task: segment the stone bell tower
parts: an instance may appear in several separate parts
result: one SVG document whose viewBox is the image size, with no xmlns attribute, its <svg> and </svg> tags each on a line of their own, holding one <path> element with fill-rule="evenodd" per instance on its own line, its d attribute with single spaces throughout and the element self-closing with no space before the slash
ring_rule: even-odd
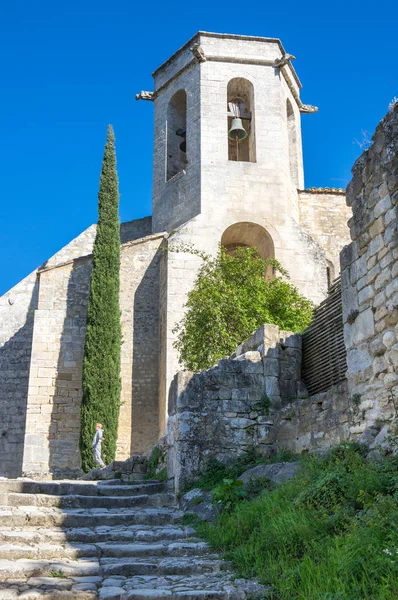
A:
<svg viewBox="0 0 398 600">
<path fill-rule="evenodd" d="M 170 231 L 169 244 L 188 242 L 199 249 L 214 254 L 220 242 L 231 250 L 237 246 L 257 246 L 262 257 L 275 257 L 290 274 L 291 280 L 304 295 L 319 303 L 325 296 L 332 269 L 338 272 L 338 252 L 349 237 L 346 228 L 347 211 L 342 192 L 333 190 L 327 196 L 324 189 L 304 190 L 301 126 L 301 114 L 317 112 L 317 108 L 302 103 L 300 96 L 301 84 L 291 63 L 294 57 L 286 53 L 279 39 L 199 32 L 154 72 L 154 92 L 141 92 L 136 99 L 153 100 L 155 112 L 155 129 L 153 175 L 153 233 Z M 178 367 L 172 329 L 184 314 L 183 305 L 198 268 L 198 258 L 187 253 L 168 252 L 164 265 L 161 303 L 163 314 L 162 327 L 161 392 L 165 411 L 168 389 Z"/>
<path fill-rule="evenodd" d="M 153 188 L 153 231 L 171 230 L 202 213 L 212 214 L 216 205 L 226 203 L 225 209 L 230 211 L 237 200 L 245 197 L 244 204 L 259 201 L 257 212 L 269 214 L 272 207 L 287 214 L 298 216 L 297 189 L 304 189 L 300 117 L 301 112 L 316 112 L 316 107 L 303 105 L 299 97 L 301 84 L 291 64 L 292 55 L 286 54 L 280 41 L 274 39 L 200 32 L 154 72 L 155 89 L 154 93 L 141 93 L 139 97 L 153 100 L 155 109 L 155 130 Z M 227 137 L 234 116 L 240 117 L 248 137 L 237 145 Z M 279 199 L 282 195 L 284 200 L 281 207 Z M 250 187 L 250 200 L 246 194 Z"/>
</svg>

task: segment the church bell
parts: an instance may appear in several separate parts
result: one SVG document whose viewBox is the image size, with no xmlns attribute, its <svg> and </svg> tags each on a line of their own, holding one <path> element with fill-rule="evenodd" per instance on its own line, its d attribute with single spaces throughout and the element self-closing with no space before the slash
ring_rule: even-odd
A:
<svg viewBox="0 0 398 600">
<path fill-rule="evenodd" d="M 236 117 L 232 119 L 231 129 L 229 130 L 228 135 L 229 139 L 233 140 L 234 141 L 240 141 L 244 140 L 247 136 L 247 132 L 243 126 L 241 118 Z"/>
</svg>

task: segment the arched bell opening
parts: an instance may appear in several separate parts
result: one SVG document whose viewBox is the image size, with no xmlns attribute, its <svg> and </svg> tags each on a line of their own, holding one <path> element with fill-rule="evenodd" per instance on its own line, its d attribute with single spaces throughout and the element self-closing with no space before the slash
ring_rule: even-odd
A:
<svg viewBox="0 0 398 600">
<path fill-rule="evenodd" d="M 169 102 L 167 110 L 167 139 L 166 156 L 167 156 L 166 181 L 184 170 L 187 164 L 186 142 L 187 124 L 187 98 L 185 90 L 181 89 L 174 94 Z"/>
<path fill-rule="evenodd" d="M 247 162 L 256 162 L 255 134 L 254 111 L 254 91 L 253 84 L 249 81 L 243 78 L 234 78 L 228 83 L 227 94 L 227 121 L 228 143 L 228 159 L 232 161 Z"/>
<path fill-rule="evenodd" d="M 221 244 L 226 250 L 228 254 L 233 255 L 238 247 L 252 247 L 256 248 L 260 257 L 264 259 L 269 258 L 275 258 L 274 244 L 272 238 L 266 229 L 257 224 L 249 222 L 240 222 L 232 225 L 225 230 L 221 238 Z M 272 267 L 268 267 L 265 277 L 273 277 L 273 272 Z"/>
</svg>

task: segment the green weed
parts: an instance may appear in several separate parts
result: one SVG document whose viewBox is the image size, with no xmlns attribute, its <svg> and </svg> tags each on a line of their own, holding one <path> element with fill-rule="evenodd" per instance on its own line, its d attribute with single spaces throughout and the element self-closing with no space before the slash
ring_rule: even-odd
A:
<svg viewBox="0 0 398 600">
<path fill-rule="evenodd" d="M 62 569 L 57 569 L 59 570 L 52 570 L 50 573 L 50 577 L 57 578 L 65 578 L 66 576 Z"/>
</svg>

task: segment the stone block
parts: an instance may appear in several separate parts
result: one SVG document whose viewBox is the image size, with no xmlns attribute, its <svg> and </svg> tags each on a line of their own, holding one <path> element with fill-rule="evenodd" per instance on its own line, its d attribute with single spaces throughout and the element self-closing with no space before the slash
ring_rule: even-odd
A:
<svg viewBox="0 0 398 600">
<path fill-rule="evenodd" d="M 383 220 L 381 216 L 379 216 L 371 226 L 369 230 L 371 236 L 374 237 L 384 232 L 384 225 Z"/>
<path fill-rule="evenodd" d="M 266 377 L 265 380 L 265 392 L 269 397 L 274 396 L 280 396 L 279 379 L 276 377 Z"/>
<path fill-rule="evenodd" d="M 351 265 L 357 257 L 356 249 L 356 245 L 352 243 L 351 244 L 345 245 L 342 250 L 340 254 L 340 263 L 341 269 L 342 271 Z"/>
<path fill-rule="evenodd" d="M 396 341 L 396 336 L 393 330 L 385 332 L 382 338 L 382 342 L 385 347 L 389 349 L 392 348 Z"/>
<path fill-rule="evenodd" d="M 248 402 L 243 400 L 224 400 L 222 403 L 223 411 L 225 411 L 235 413 L 243 413 L 250 412 L 250 406 Z"/>
<path fill-rule="evenodd" d="M 256 362 L 246 361 L 242 361 L 241 364 L 243 373 L 252 374 L 258 374 L 263 373 L 263 366 L 261 361 Z"/>
<path fill-rule="evenodd" d="M 360 372 L 364 372 L 367 368 L 371 367 L 373 363 L 367 344 L 362 344 L 361 346 L 355 347 L 348 351 L 347 355 L 348 371 L 350 376 Z"/>
<path fill-rule="evenodd" d="M 353 343 L 357 345 L 361 343 L 361 342 L 370 338 L 374 335 L 374 319 L 372 310 L 369 308 L 362 312 L 358 316 L 352 325 L 352 335 Z"/>
<path fill-rule="evenodd" d="M 245 429 L 254 425 L 255 425 L 255 421 L 251 420 L 247 418 L 235 418 L 230 421 L 230 426 L 234 429 Z"/>
<path fill-rule="evenodd" d="M 369 257 L 377 253 L 382 249 L 384 245 L 384 241 L 383 237 L 380 233 L 379 235 L 371 239 L 369 244 L 368 253 L 368 257 Z"/>
<path fill-rule="evenodd" d="M 393 220 L 397 220 L 398 218 L 398 214 L 397 207 L 392 207 L 384 216 L 384 220 L 385 226 L 388 226 Z"/>
<path fill-rule="evenodd" d="M 393 365 L 396 370 L 398 370 L 398 344 L 394 344 L 391 349 L 388 356 L 389 360 Z"/>
<path fill-rule="evenodd" d="M 297 384 L 295 379 L 291 380 L 286 380 L 282 379 L 279 381 L 280 395 L 284 401 L 289 400 L 289 401 L 297 399 Z"/>
<path fill-rule="evenodd" d="M 275 358 L 270 358 L 266 357 L 263 359 L 264 371 L 264 375 L 267 377 L 278 377 L 279 375 L 279 360 Z"/>
<path fill-rule="evenodd" d="M 384 378 L 384 384 L 387 389 L 391 389 L 397 387 L 398 387 L 398 373 L 387 373 Z"/>
<path fill-rule="evenodd" d="M 386 244 L 389 245 L 394 245 L 398 243 L 398 222 L 394 220 L 388 226 L 384 234 L 384 239 Z"/>
<path fill-rule="evenodd" d="M 390 298 L 394 293 L 398 291 L 398 278 L 395 278 L 390 284 L 386 286 L 386 294 L 387 298 Z"/>
<path fill-rule="evenodd" d="M 218 391 L 218 396 L 220 400 L 227 400 L 231 398 L 232 394 L 232 390 L 231 388 L 221 387 Z"/>
<path fill-rule="evenodd" d="M 265 385 L 262 387 L 254 387 L 249 389 L 248 392 L 248 399 L 249 403 L 256 403 L 260 401 L 264 398 L 265 392 Z"/>
<path fill-rule="evenodd" d="M 366 284 L 368 285 L 373 283 L 378 275 L 380 274 L 381 268 L 379 264 L 375 264 L 372 268 L 369 268 L 369 262 L 371 261 L 368 261 L 368 267 L 369 269 L 366 278 Z M 376 257 L 374 256 L 371 260 L 376 262 Z"/>
<path fill-rule="evenodd" d="M 388 364 L 386 358 L 383 356 L 378 356 L 380 357 L 376 357 L 373 361 L 373 365 L 372 366 L 374 375 L 377 376 L 381 373 L 387 372 L 388 368 Z"/>
<path fill-rule="evenodd" d="M 249 361 L 256 362 L 260 360 L 261 360 L 261 356 L 259 352 L 257 351 L 248 351 L 242 354 L 237 354 L 237 357 L 233 360 L 245 361 Z"/>
<path fill-rule="evenodd" d="M 388 283 L 391 279 L 391 269 L 385 269 L 377 276 L 375 280 L 374 285 L 376 291 L 379 291 L 385 288 Z"/>
<path fill-rule="evenodd" d="M 373 286 L 369 285 L 368 285 L 362 289 L 358 294 L 358 300 L 360 306 L 364 303 L 369 301 L 374 297 L 375 293 Z"/>
<path fill-rule="evenodd" d="M 234 400 L 242 400 L 247 402 L 248 400 L 249 394 L 249 390 L 246 388 L 234 388 L 236 389 L 232 389 L 231 395 L 231 399 Z"/>
</svg>

